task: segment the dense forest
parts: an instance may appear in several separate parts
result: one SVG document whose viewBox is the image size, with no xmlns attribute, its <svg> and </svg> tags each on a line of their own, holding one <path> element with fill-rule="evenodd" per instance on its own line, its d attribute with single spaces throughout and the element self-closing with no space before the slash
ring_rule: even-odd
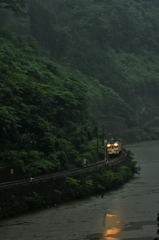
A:
<svg viewBox="0 0 159 240">
<path fill-rule="evenodd" d="M 0 0 L 0 134 L 1 138 L 0 149 L 0 168 L 15 168 L 27 176 L 31 176 L 80 165 L 82 159 L 86 158 L 90 161 L 95 161 L 102 158 L 103 148 L 103 138 L 120 137 L 126 142 L 150 139 L 155 139 L 159 137 L 159 116 L 158 105 L 159 97 L 158 93 L 159 87 L 159 4 L 157 0 L 150 1 L 144 0 L 59 0 L 32 0 L 28 1 L 16 0 Z"/>
</svg>

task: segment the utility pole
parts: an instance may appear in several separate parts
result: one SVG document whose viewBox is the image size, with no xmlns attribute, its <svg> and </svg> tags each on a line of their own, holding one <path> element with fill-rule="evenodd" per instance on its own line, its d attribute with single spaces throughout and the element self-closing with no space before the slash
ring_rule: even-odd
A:
<svg viewBox="0 0 159 240">
<path fill-rule="evenodd" d="M 97 130 L 96 134 L 97 140 L 97 162 L 99 159 L 99 142 L 98 138 L 99 138 L 98 130 L 98 126 L 97 124 L 97 129 L 95 130 Z"/>
<path fill-rule="evenodd" d="M 104 144 L 105 152 L 105 156 L 104 161 L 105 159 L 105 164 L 107 167 L 108 162 L 107 153 L 107 141 L 108 143 L 107 139 L 104 139 Z"/>
</svg>

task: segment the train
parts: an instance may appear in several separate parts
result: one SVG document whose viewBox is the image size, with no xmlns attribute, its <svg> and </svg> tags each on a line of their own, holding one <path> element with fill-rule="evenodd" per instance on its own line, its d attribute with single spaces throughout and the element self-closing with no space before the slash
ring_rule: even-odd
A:
<svg viewBox="0 0 159 240">
<path fill-rule="evenodd" d="M 122 144 L 121 140 L 117 139 L 111 139 L 111 140 L 107 142 L 106 147 L 106 149 L 108 157 L 113 157 L 117 156 L 121 153 L 122 149 Z"/>
</svg>

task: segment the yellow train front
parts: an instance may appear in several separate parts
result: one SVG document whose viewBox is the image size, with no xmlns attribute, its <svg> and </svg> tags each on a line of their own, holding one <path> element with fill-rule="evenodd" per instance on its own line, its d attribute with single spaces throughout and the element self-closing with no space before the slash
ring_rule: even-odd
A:
<svg viewBox="0 0 159 240">
<path fill-rule="evenodd" d="M 112 140 L 108 142 L 106 146 L 107 151 L 107 155 L 111 157 L 114 157 L 120 154 L 122 149 L 122 145 L 120 140 Z"/>
</svg>

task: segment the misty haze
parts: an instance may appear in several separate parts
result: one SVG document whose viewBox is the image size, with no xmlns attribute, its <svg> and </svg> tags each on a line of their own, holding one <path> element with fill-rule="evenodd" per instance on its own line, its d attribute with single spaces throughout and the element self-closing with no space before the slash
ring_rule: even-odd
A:
<svg viewBox="0 0 159 240">
<path fill-rule="evenodd" d="M 159 179 L 158 175 L 159 137 L 159 2 L 155 0 L 151 1 L 143 0 L 15 0 L 0 0 L 0 141 L 0 237 L 4 240 L 151 240 L 159 240 Z"/>
</svg>

